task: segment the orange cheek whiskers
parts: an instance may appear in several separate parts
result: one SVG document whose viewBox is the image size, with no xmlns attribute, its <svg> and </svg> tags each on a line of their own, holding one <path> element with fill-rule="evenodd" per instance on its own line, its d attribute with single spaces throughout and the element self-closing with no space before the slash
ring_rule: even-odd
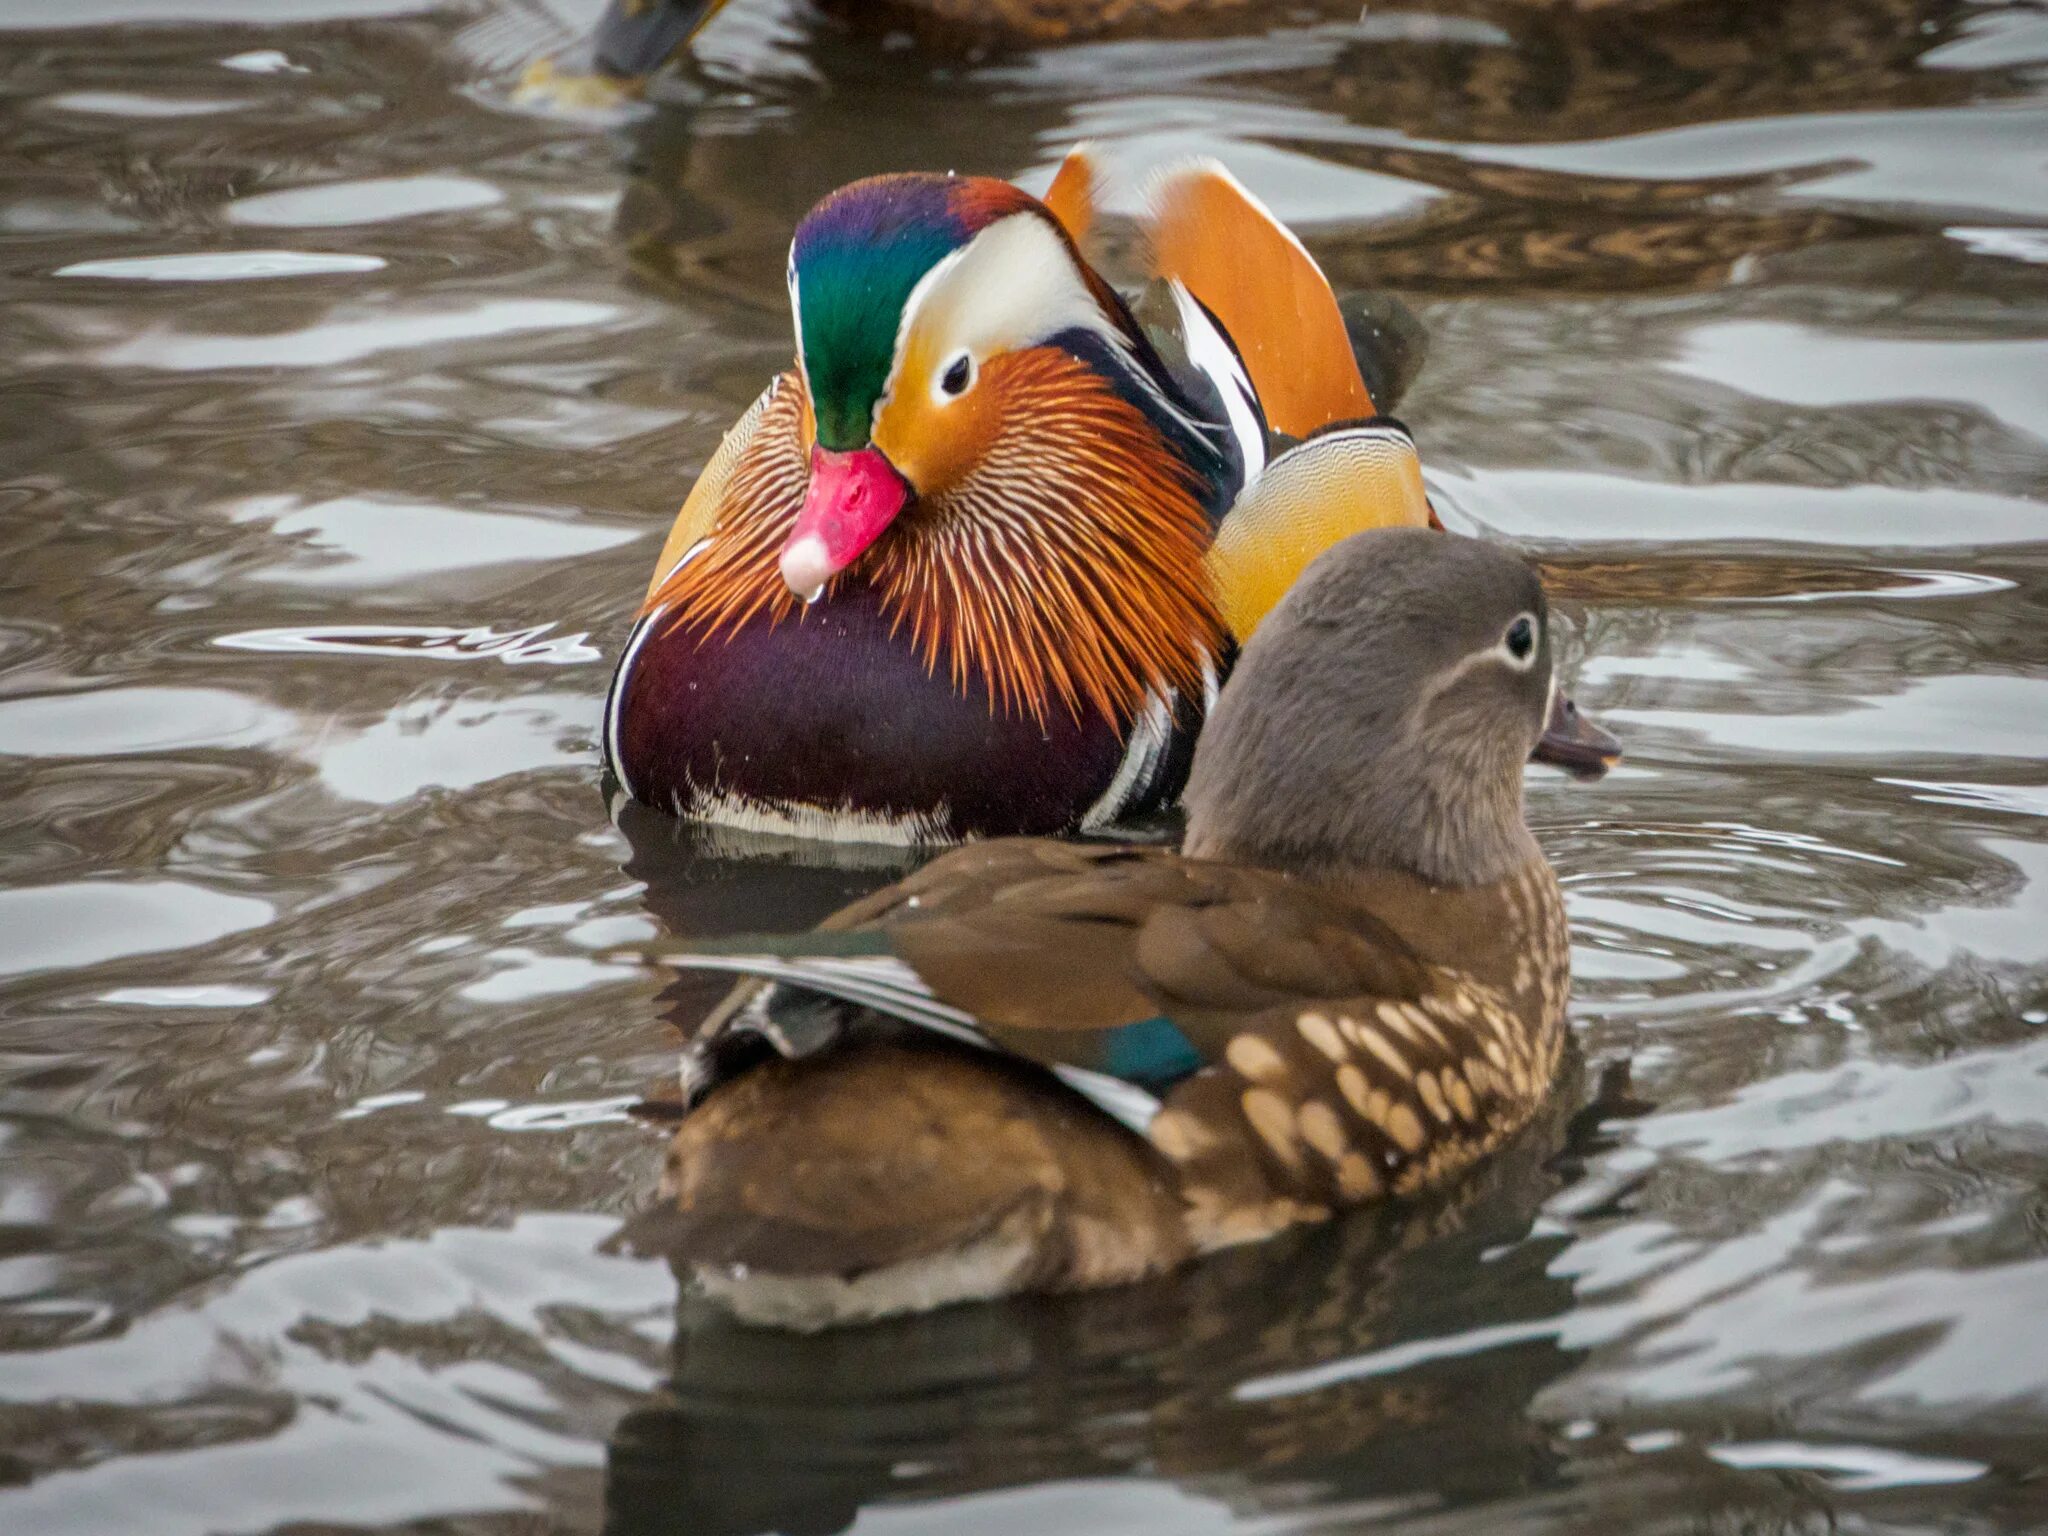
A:
<svg viewBox="0 0 2048 1536">
<path fill-rule="evenodd" d="M 905 630 L 927 670 L 963 692 L 980 682 L 992 711 L 1044 722 L 1053 711 L 1128 721 L 1154 692 L 1198 690 L 1224 633 L 1203 563 L 1210 530 L 1190 474 L 1165 448 L 1143 416 L 1082 363 L 1046 348 L 999 359 L 986 370 L 969 435 L 986 439 L 953 488 L 912 506 L 847 575 L 874 585 L 897 633 Z M 781 579 L 776 558 L 803 498 L 806 478 L 800 389 L 778 400 L 728 487 L 704 553 L 677 569 L 650 598 L 648 609 L 666 607 L 705 644 L 766 616 L 779 624 L 803 614 Z"/>
<path fill-rule="evenodd" d="M 1167 453 L 1140 413 L 1080 363 L 1050 351 L 1012 355 L 984 382 L 1002 389 L 1006 428 L 943 505 L 944 516 L 904 529 L 913 551 L 893 563 L 892 595 L 912 615 L 913 633 L 935 671 L 943 647 L 954 680 L 976 674 L 987 680 L 993 704 L 1042 720 L 1054 709 L 1127 720 L 1153 691 L 1197 689 L 1222 632 L 1201 565 L 1209 530 L 1190 477 Z"/>
</svg>

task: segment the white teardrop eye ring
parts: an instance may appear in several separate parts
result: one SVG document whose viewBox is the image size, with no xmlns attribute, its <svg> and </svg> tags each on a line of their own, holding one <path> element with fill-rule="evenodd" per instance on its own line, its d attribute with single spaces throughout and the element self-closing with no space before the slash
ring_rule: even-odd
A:
<svg viewBox="0 0 2048 1536">
<path fill-rule="evenodd" d="M 1506 628 L 1494 653 L 1507 665 L 1518 671 L 1526 671 L 1533 663 L 1537 648 L 1537 628 L 1533 615 L 1526 613 L 1517 616 Z"/>
</svg>

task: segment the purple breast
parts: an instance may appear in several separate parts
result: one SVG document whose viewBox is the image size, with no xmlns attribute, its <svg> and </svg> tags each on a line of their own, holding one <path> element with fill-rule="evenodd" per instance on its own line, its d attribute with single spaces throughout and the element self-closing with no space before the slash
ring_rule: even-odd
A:
<svg viewBox="0 0 2048 1536">
<path fill-rule="evenodd" d="M 706 797 L 741 797 L 765 809 L 929 821 L 935 836 L 1045 834 L 1071 830 L 1111 783 L 1124 752 L 1123 733 L 1099 717 L 1052 713 L 1044 724 L 994 712 L 978 682 L 963 691 L 927 671 L 906 630 L 894 633 L 872 589 L 842 590 L 782 621 L 759 619 L 730 634 L 706 640 L 688 623 L 664 631 L 659 617 L 626 650 L 607 715 L 607 749 L 615 771 L 636 800 L 685 815 L 704 811 Z"/>
</svg>

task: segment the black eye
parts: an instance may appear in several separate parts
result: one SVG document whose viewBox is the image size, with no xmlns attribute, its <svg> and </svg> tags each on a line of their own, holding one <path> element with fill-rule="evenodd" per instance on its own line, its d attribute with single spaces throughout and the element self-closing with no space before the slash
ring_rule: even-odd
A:
<svg viewBox="0 0 2048 1536">
<path fill-rule="evenodd" d="M 962 353 L 955 357 L 946 369 L 940 380 L 940 388 L 948 397 L 956 397 L 965 392 L 971 382 L 972 370 L 971 360 L 968 354 Z"/>
<path fill-rule="evenodd" d="M 1510 655 L 1519 661 L 1528 659 L 1535 646 L 1535 633 L 1532 621 L 1526 616 L 1521 616 L 1512 622 L 1505 631 L 1504 642 Z"/>
</svg>

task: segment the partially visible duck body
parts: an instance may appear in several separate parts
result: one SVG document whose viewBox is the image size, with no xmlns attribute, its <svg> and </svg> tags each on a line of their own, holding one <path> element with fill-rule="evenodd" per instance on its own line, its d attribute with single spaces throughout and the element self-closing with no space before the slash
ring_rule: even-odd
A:
<svg viewBox="0 0 2048 1536">
<path fill-rule="evenodd" d="M 1195 732 L 1235 649 L 1313 555 L 1359 528 L 1430 520 L 1418 464 L 1405 428 L 1375 414 L 1334 295 L 1300 244 L 1217 166 L 1191 165 L 1162 180 L 1148 226 L 1155 304 L 1171 321 L 1146 327 L 1080 252 L 1093 215 L 1093 171 L 1077 151 L 1042 201 L 988 177 L 890 176 L 853 184 L 823 201 L 796 231 L 788 270 L 799 366 L 773 381 L 708 463 L 672 529 L 606 702 L 607 763 L 631 797 L 674 814 L 801 836 L 917 844 L 1106 827 L 1171 803 L 1185 779 Z"/>
<path fill-rule="evenodd" d="M 1247 30 L 1271 25 L 1269 8 L 1258 0 L 823 0 L 822 8 L 850 24 L 890 30 L 909 29 L 943 44 L 969 47 L 1057 44 L 1121 36 Z M 631 87 L 660 69 L 724 6 L 727 0 L 611 0 L 591 39 L 591 62 L 601 76 Z M 1337 17 L 1348 14 L 1344 4 L 1326 6 Z"/>
<path fill-rule="evenodd" d="M 1283 9 L 1265 0 L 816 0 L 818 7 L 844 25 L 882 33 L 910 33 L 921 42 L 954 52 L 1078 43 L 1125 37 L 1165 38 L 1256 34 L 1287 24 L 1356 21 L 1361 9 L 1355 0 L 1298 0 Z M 633 91 L 674 57 L 726 6 L 727 0 L 611 0 L 591 38 L 589 90 Z M 1680 0 L 1519 0 L 1528 9 L 1566 13 L 1680 9 Z"/>
<path fill-rule="evenodd" d="M 1435 1188 L 1513 1135 L 1546 1097 L 1564 1045 L 1570 957 L 1560 888 L 1522 816 L 1522 765 L 1532 755 L 1597 775 L 1616 750 L 1557 690 L 1543 589 L 1511 554 L 1444 532 L 1385 530 L 1353 536 L 1322 557 L 1250 640 L 1197 748 L 1182 851 L 1009 838 L 950 853 L 805 934 L 670 954 L 678 965 L 753 976 L 701 1027 L 685 1058 L 686 1114 L 670 1149 L 667 1178 L 677 1265 L 706 1293 L 756 1322 L 811 1328 L 994 1295 L 1119 1284 L 1356 1204 Z"/>
</svg>

